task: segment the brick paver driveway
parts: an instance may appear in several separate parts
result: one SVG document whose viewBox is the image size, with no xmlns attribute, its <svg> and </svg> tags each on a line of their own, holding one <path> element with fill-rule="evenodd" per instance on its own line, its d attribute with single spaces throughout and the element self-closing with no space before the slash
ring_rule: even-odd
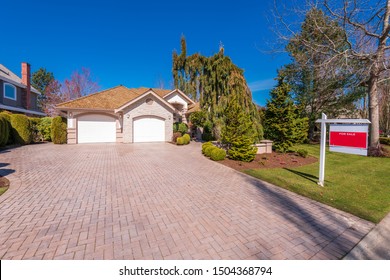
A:
<svg viewBox="0 0 390 280">
<path fill-rule="evenodd" d="M 12 186 L 0 199 L 0 258 L 5 259 L 324 259 L 333 259 L 342 257 L 372 228 L 372 224 L 345 213 L 320 204 L 252 178 L 204 158 L 200 153 L 200 144 L 196 143 L 183 147 L 161 143 L 157 144 L 117 144 L 63 145 L 43 144 L 26 146 L 0 152 L 0 174 L 9 177 Z"/>
</svg>

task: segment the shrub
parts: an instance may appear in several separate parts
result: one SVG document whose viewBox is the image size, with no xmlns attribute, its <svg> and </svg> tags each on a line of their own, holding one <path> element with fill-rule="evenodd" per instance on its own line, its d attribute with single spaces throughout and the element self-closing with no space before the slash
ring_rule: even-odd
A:
<svg viewBox="0 0 390 280">
<path fill-rule="evenodd" d="M 5 146 L 8 142 L 9 135 L 10 133 L 10 129 L 9 122 L 4 116 L 0 115 L 0 146 Z"/>
<path fill-rule="evenodd" d="M 204 154 L 206 148 L 214 145 L 213 144 L 212 142 L 206 142 L 202 144 L 202 153 Z"/>
<path fill-rule="evenodd" d="M 41 142 L 43 139 L 43 137 L 39 129 L 39 124 L 41 119 L 39 118 L 30 117 L 29 119 L 31 128 L 32 137 L 32 141 L 35 142 Z"/>
<path fill-rule="evenodd" d="M 11 114 L 7 112 L 2 112 L 1 111 L 0 116 L 4 118 L 5 121 L 8 126 L 8 139 L 6 144 L 13 144 L 14 142 L 12 133 L 12 129 L 10 117 Z"/>
<path fill-rule="evenodd" d="M 51 137 L 54 144 L 63 144 L 67 143 L 67 128 L 66 119 L 59 116 L 52 118 L 51 133 Z"/>
<path fill-rule="evenodd" d="M 32 132 L 30 122 L 27 116 L 20 114 L 11 114 L 10 117 L 12 129 L 13 138 L 16 144 L 26 145 L 31 143 L 32 139 Z"/>
<path fill-rule="evenodd" d="M 172 142 L 176 143 L 177 142 L 177 138 L 182 136 L 181 132 L 174 132 L 172 138 Z"/>
<path fill-rule="evenodd" d="M 51 141 L 51 130 L 52 118 L 50 117 L 43 117 L 45 118 L 41 118 L 39 124 L 38 123 L 38 128 L 41 134 L 44 141 Z"/>
<path fill-rule="evenodd" d="M 176 143 L 178 145 L 184 145 L 185 143 L 185 141 L 183 137 L 178 137 Z"/>
<path fill-rule="evenodd" d="M 188 127 L 185 123 L 181 123 L 177 122 L 173 124 L 173 132 L 181 132 L 182 135 L 186 133 L 187 133 L 188 129 Z"/>
<path fill-rule="evenodd" d="M 215 161 L 219 161 L 225 159 L 226 155 L 226 151 L 222 149 L 218 148 L 214 149 L 211 152 L 210 158 Z"/>
<path fill-rule="evenodd" d="M 218 149 L 217 147 L 213 145 L 213 146 L 206 147 L 205 150 L 204 155 L 208 157 L 210 157 L 212 152 L 214 149 Z"/>
<path fill-rule="evenodd" d="M 204 132 L 202 135 L 202 140 L 205 141 L 211 141 L 215 140 L 215 139 L 212 134 L 213 133 Z"/>
<path fill-rule="evenodd" d="M 298 155 L 304 158 L 306 158 L 308 155 L 308 151 L 304 149 L 298 149 L 297 151 Z"/>
<path fill-rule="evenodd" d="M 184 134 L 183 136 L 184 142 L 185 144 L 189 144 L 190 142 L 190 135 L 188 134 Z"/>
<path fill-rule="evenodd" d="M 381 144 L 390 145 L 390 137 L 380 137 L 380 142 Z"/>
</svg>

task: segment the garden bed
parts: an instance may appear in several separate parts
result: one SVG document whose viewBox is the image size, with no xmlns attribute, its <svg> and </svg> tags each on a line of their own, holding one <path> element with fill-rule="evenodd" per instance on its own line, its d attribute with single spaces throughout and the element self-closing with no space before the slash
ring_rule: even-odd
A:
<svg viewBox="0 0 390 280">
<path fill-rule="evenodd" d="M 310 164 L 318 161 L 318 159 L 312 156 L 309 156 L 305 158 L 300 156 L 296 153 L 280 153 L 274 152 L 270 154 L 257 154 L 255 158 L 252 162 L 243 162 L 226 159 L 219 162 L 231 168 L 241 171 L 247 169 L 255 169 L 278 168 L 291 168 L 298 167 Z"/>
</svg>

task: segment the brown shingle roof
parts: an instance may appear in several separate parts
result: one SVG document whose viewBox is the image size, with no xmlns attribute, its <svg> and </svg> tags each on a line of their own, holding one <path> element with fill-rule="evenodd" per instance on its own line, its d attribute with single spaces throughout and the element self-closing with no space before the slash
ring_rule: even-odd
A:
<svg viewBox="0 0 390 280">
<path fill-rule="evenodd" d="M 62 103 L 58 104 L 57 108 L 62 109 L 60 108 L 91 109 L 106 109 L 111 110 L 116 109 L 136 98 L 151 89 L 148 88 L 140 88 L 130 89 L 124 86 L 118 86 L 113 88 L 95 93 L 84 97 L 79 98 L 75 100 Z M 172 91 L 170 90 L 156 89 L 152 89 L 155 93 L 162 97 Z"/>
</svg>

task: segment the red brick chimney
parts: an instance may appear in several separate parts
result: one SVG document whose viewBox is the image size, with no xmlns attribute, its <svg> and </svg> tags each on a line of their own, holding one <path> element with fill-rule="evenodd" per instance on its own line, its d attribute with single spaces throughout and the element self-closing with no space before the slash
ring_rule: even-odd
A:
<svg viewBox="0 0 390 280">
<path fill-rule="evenodd" d="M 31 95 L 31 77 L 30 68 L 30 64 L 26 63 L 27 62 L 22 62 L 22 82 L 25 86 L 26 84 L 26 109 L 30 109 Z"/>
</svg>

